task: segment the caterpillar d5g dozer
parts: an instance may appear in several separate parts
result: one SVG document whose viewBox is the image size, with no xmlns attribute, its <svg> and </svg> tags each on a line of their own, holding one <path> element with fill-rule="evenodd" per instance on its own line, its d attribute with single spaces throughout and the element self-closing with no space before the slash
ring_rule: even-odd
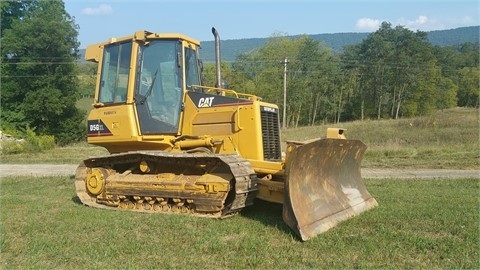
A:
<svg viewBox="0 0 480 270">
<path fill-rule="evenodd" d="M 327 138 L 304 142 L 288 142 L 285 157 L 282 157 L 278 110 L 276 105 L 264 102 L 257 96 L 239 93 L 221 87 L 220 58 L 220 42 L 218 33 L 212 28 L 215 38 L 217 87 L 201 86 L 201 62 L 198 57 L 199 41 L 180 34 L 163 34 L 139 31 L 130 36 L 115 38 L 87 47 L 85 59 L 98 63 L 97 79 L 93 107 L 88 118 L 88 143 L 107 148 L 110 154 L 86 159 L 78 166 L 75 183 L 77 195 L 83 204 L 95 207 L 147 212 L 171 212 L 210 217 L 227 217 L 253 204 L 255 198 L 283 204 L 283 219 L 304 241 L 331 228 L 339 222 L 376 206 L 376 201 L 367 191 L 361 179 L 360 165 L 366 146 L 360 141 L 344 139 L 342 129 L 329 129 Z"/>
</svg>

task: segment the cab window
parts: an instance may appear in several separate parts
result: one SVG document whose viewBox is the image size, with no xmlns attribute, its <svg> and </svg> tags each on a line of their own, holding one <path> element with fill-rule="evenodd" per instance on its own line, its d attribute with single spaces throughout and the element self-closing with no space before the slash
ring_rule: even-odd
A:
<svg viewBox="0 0 480 270">
<path fill-rule="evenodd" d="M 119 44 L 106 45 L 102 61 L 102 74 L 98 98 L 99 102 L 107 104 L 112 103 L 124 103 L 126 99 L 131 53 L 132 47 L 132 43 L 119 43 Z"/>
<path fill-rule="evenodd" d="M 198 69 L 198 60 L 196 51 L 190 48 L 186 48 L 185 51 L 185 57 L 186 79 L 187 89 L 191 89 L 192 84 L 193 85 L 201 85 L 199 72 Z"/>
</svg>

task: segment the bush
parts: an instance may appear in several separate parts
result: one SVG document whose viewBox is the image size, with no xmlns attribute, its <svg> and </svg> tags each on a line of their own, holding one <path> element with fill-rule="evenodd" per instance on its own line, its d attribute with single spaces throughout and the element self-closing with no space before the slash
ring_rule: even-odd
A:
<svg viewBox="0 0 480 270">
<path fill-rule="evenodd" d="M 45 150 L 53 149 L 55 146 L 55 140 L 54 136 L 50 135 L 39 135 L 41 136 L 36 135 L 34 131 L 30 129 L 27 129 L 26 132 L 26 138 L 25 136 L 26 146 L 28 152 L 41 152 Z"/>
<path fill-rule="evenodd" d="M 55 140 L 54 136 L 50 135 L 37 135 L 31 128 L 27 128 L 24 135 L 23 134 L 24 139 L 18 139 L 11 137 L 2 136 L 2 141 L 0 147 L 2 154 L 10 154 L 27 153 L 42 152 L 46 150 L 53 149 L 55 146 Z"/>
<path fill-rule="evenodd" d="M 1 153 L 6 155 L 9 154 L 15 154 L 22 153 L 26 152 L 25 143 L 24 141 L 15 141 L 11 140 L 13 141 L 2 141 L 1 144 Z"/>
</svg>

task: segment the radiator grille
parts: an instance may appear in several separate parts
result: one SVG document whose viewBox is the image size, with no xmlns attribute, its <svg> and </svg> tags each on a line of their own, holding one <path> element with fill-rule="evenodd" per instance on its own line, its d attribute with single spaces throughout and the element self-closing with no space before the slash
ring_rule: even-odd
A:
<svg viewBox="0 0 480 270">
<path fill-rule="evenodd" d="M 278 109 L 274 108 L 264 107 L 262 106 L 261 110 L 261 114 L 262 136 L 263 144 L 264 160 L 268 160 L 275 161 L 281 160 L 281 152 L 280 133 L 279 128 Z"/>
</svg>

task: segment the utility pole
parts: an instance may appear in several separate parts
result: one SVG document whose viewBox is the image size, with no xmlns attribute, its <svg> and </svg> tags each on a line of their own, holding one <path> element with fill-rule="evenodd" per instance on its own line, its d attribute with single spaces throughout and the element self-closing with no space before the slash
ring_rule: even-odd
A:
<svg viewBox="0 0 480 270">
<path fill-rule="evenodd" d="M 284 80 L 283 85 L 284 83 L 284 94 L 283 111 L 283 119 L 282 128 L 285 129 L 286 129 L 286 83 L 287 67 L 288 59 L 286 56 L 283 63 L 284 65 L 284 77 L 283 75 Z"/>
</svg>

